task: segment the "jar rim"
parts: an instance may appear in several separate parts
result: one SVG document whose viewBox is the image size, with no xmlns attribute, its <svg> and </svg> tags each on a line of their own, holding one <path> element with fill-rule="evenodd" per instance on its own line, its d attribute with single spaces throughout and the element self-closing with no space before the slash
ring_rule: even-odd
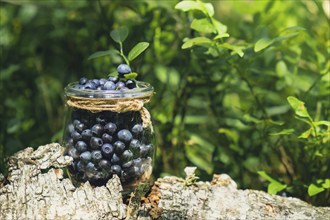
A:
<svg viewBox="0 0 330 220">
<path fill-rule="evenodd" d="M 149 83 L 141 81 L 136 81 L 137 88 L 124 90 L 98 90 L 84 89 L 80 89 L 75 86 L 79 84 L 78 82 L 74 82 L 70 83 L 64 88 L 65 94 L 67 96 L 74 96 L 78 97 L 111 99 L 126 98 L 135 98 L 148 96 L 152 96 L 154 91 L 154 88 Z"/>
</svg>

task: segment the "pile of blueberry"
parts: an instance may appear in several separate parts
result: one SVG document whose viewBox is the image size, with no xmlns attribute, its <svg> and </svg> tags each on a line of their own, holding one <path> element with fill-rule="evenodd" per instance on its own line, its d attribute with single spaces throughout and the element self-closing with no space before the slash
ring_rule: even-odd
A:
<svg viewBox="0 0 330 220">
<path fill-rule="evenodd" d="M 70 174 L 77 180 L 81 182 L 89 181 L 94 185 L 103 185 L 115 174 L 119 176 L 123 185 L 128 184 L 132 182 L 144 174 L 151 166 L 151 159 L 153 152 L 153 146 L 151 142 L 152 136 L 150 129 L 143 128 L 140 113 L 138 112 L 115 113 L 110 111 L 105 111 L 97 113 L 92 113 L 86 110 L 78 109 L 74 108 L 71 119 L 67 126 L 64 138 L 64 142 L 66 146 L 66 150 L 65 154 L 74 158 L 73 162 L 69 167 Z"/>
<path fill-rule="evenodd" d="M 88 79 L 84 77 L 80 79 L 78 84 L 75 87 L 78 89 L 99 90 L 122 90 L 120 91 L 137 88 L 136 87 L 136 82 L 133 80 L 129 79 L 125 79 L 125 75 L 129 74 L 131 73 L 131 69 L 128 65 L 124 64 L 120 64 L 117 69 L 118 75 L 118 77 L 112 76 L 107 79 L 103 78 L 99 79 Z"/>
</svg>

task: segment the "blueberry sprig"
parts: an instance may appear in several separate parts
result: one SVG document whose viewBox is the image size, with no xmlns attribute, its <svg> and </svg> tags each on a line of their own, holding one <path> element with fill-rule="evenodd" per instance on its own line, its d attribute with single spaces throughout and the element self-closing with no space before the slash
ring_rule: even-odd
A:
<svg viewBox="0 0 330 220">
<path fill-rule="evenodd" d="M 123 47 L 123 43 L 126 39 L 128 35 L 128 29 L 126 28 L 120 28 L 110 32 L 111 37 L 115 42 L 119 44 L 119 50 L 111 49 L 107 51 L 100 51 L 95 53 L 91 55 L 88 59 L 92 59 L 107 55 L 109 55 L 113 53 L 117 53 L 118 54 L 122 57 L 126 64 L 120 64 L 117 69 L 118 75 L 118 77 L 122 79 L 126 79 L 135 80 L 135 79 L 138 75 L 138 73 L 134 72 L 132 72 L 130 66 L 130 62 L 134 60 L 148 48 L 149 44 L 148 42 L 140 42 L 135 45 L 129 52 L 127 56 L 125 55 Z"/>
</svg>

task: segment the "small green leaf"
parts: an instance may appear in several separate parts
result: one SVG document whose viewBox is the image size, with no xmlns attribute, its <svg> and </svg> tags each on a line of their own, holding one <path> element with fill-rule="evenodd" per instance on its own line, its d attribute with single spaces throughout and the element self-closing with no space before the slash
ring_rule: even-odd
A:
<svg viewBox="0 0 330 220">
<path fill-rule="evenodd" d="M 192 47 L 196 45 L 208 45 L 212 43 L 212 40 L 209 39 L 205 37 L 197 37 L 195 38 L 189 39 L 183 43 L 185 44 L 182 45 L 182 49 L 187 49 Z"/>
<path fill-rule="evenodd" d="M 192 10 L 202 10 L 202 9 L 199 4 L 195 1 L 188 0 L 186 1 L 182 1 L 175 5 L 175 9 L 181 10 L 185 12 Z"/>
<path fill-rule="evenodd" d="M 194 19 L 191 24 L 191 28 L 199 32 L 204 33 L 216 33 L 216 30 L 211 22 L 206 18 L 201 18 L 203 19 Z"/>
<path fill-rule="evenodd" d="M 254 47 L 254 51 L 257 52 L 261 51 L 262 50 L 271 45 L 274 41 L 271 39 L 265 38 L 261 38 L 261 39 L 257 41 Z"/>
<path fill-rule="evenodd" d="M 257 173 L 261 176 L 263 177 L 270 182 L 278 182 L 276 180 L 269 176 L 266 172 L 262 171 L 258 171 Z"/>
<path fill-rule="evenodd" d="M 311 122 L 312 120 L 303 102 L 296 98 L 292 96 L 289 96 L 287 99 L 289 103 L 295 112 L 296 115 L 302 117 L 309 118 Z"/>
<path fill-rule="evenodd" d="M 237 54 L 241 57 L 245 56 L 244 55 L 243 49 L 246 47 L 242 46 L 234 45 L 228 43 L 225 43 L 218 45 L 218 47 L 223 48 L 224 48 L 232 50 L 232 54 Z"/>
<path fill-rule="evenodd" d="M 268 193 L 271 194 L 278 194 L 276 193 L 286 188 L 288 186 L 286 185 L 281 183 L 271 177 L 263 171 L 258 171 L 258 174 L 263 177 L 271 183 L 268 186 Z"/>
<path fill-rule="evenodd" d="M 308 192 L 309 196 L 313 196 L 319 193 L 320 193 L 325 190 L 323 187 L 316 186 L 315 184 L 310 184 L 308 188 Z"/>
<path fill-rule="evenodd" d="M 128 55 L 128 60 L 131 61 L 133 60 L 148 48 L 149 44 L 148 42 L 140 42 L 132 48 Z"/>
<path fill-rule="evenodd" d="M 213 24 L 215 28 L 217 33 L 218 33 L 218 36 L 222 36 L 226 37 L 228 36 L 229 38 L 229 34 L 227 32 L 227 26 L 223 24 L 217 20 L 213 18 L 211 18 Z"/>
<path fill-rule="evenodd" d="M 278 182 L 271 182 L 268 186 L 268 193 L 274 195 L 281 191 L 287 187 L 287 185 L 282 184 Z"/>
<path fill-rule="evenodd" d="M 186 1 L 182 1 L 177 4 L 176 3 L 175 9 L 177 9 L 185 12 L 193 10 L 198 10 L 211 17 L 214 15 L 214 8 L 212 4 L 210 3 L 206 3 L 199 1 L 194 1 L 188 0 Z"/>
<path fill-rule="evenodd" d="M 110 32 L 110 35 L 111 37 L 115 42 L 120 43 L 124 42 L 128 35 L 128 29 L 126 27 L 122 27 L 122 28 L 117 29 Z"/>
<path fill-rule="evenodd" d="M 109 50 L 105 51 L 99 51 L 94 53 L 88 57 L 88 60 L 104 56 L 113 54 L 114 52 L 115 54 L 114 50 Z"/>
<path fill-rule="evenodd" d="M 322 185 L 322 187 L 326 189 L 329 188 L 330 188 L 330 179 L 325 179 L 325 181 Z"/>
<path fill-rule="evenodd" d="M 275 135 L 273 136 L 280 135 L 286 135 L 291 134 L 296 130 L 292 129 L 285 129 L 279 132 L 269 134 L 271 135 Z"/>
<path fill-rule="evenodd" d="M 301 134 L 298 138 L 301 138 L 306 139 L 312 134 L 314 129 L 312 128 L 314 127 L 310 127 L 310 128 Z"/>
<path fill-rule="evenodd" d="M 135 72 L 131 72 L 131 73 L 126 74 L 123 76 L 127 79 L 134 79 L 139 75 Z"/>
</svg>

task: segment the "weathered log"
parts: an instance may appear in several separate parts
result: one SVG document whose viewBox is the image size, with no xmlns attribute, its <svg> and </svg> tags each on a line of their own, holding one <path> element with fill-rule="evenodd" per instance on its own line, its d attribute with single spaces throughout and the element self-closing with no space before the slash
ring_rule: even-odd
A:
<svg viewBox="0 0 330 220">
<path fill-rule="evenodd" d="M 298 199 L 270 195 L 262 191 L 237 189 L 235 182 L 227 174 L 215 175 L 211 182 L 198 182 L 193 168 L 186 168 L 187 178 L 183 179 L 176 177 L 169 177 L 161 178 L 156 181 L 147 195 L 143 196 L 145 188 L 136 192 L 132 196 L 129 205 L 124 204 L 121 192 L 122 188 L 118 176 L 113 177 L 104 187 L 93 187 L 88 182 L 78 187 L 74 186 L 69 178 L 64 177 L 62 168 L 71 163 L 72 157 L 63 156 L 63 148 L 58 144 L 54 143 L 39 147 L 35 152 L 32 148 L 27 148 L 10 157 L 8 164 L 9 170 L 5 185 L 2 175 L 0 173 L 0 219 L 108 219 L 205 219 L 209 220 L 220 219 L 330 219 L 330 207 L 314 207 Z"/>
</svg>

